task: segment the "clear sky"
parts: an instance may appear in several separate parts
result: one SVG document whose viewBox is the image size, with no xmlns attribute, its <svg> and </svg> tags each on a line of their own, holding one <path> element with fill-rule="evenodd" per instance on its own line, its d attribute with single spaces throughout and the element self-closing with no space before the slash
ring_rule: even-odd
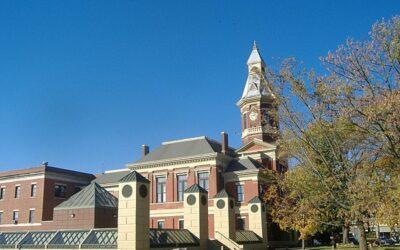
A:
<svg viewBox="0 0 400 250">
<path fill-rule="evenodd" d="M 337 1 L 270 1 L 194 1 L 111 1 L 107 0 L 79 1 L 4 1 L 0 1 L 0 170 L 32 167 L 46 161 L 55 166 L 96 173 L 109 169 L 123 168 L 125 163 L 139 159 L 141 144 L 149 144 L 152 150 L 163 141 L 205 135 L 219 140 L 221 131 L 229 132 L 231 145 L 240 146 L 240 116 L 236 104 L 242 92 L 247 72 L 245 63 L 251 50 L 253 40 L 257 41 L 261 53 L 267 64 L 275 64 L 284 57 L 295 56 L 309 66 L 320 69 L 319 57 L 334 49 L 347 38 L 366 39 L 372 24 L 377 20 L 399 14 L 400 1 Z"/>
</svg>

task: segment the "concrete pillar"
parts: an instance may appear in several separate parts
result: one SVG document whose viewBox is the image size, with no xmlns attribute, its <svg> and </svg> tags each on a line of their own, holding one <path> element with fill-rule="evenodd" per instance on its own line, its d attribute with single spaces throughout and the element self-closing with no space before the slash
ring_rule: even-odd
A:
<svg viewBox="0 0 400 250">
<path fill-rule="evenodd" d="M 235 202 L 233 198 L 227 193 L 225 189 L 222 189 L 214 198 L 214 230 L 220 233 L 226 237 L 231 239 L 234 241 L 236 240 L 235 215 Z M 215 234 L 216 239 L 219 239 L 219 234 Z"/>
<path fill-rule="evenodd" d="M 248 210 L 249 230 L 253 231 L 255 233 L 264 240 L 262 241 L 266 243 L 267 243 L 267 234 L 266 213 L 266 209 L 265 205 L 262 201 L 258 196 L 256 196 L 249 201 L 248 206 Z"/>
<path fill-rule="evenodd" d="M 149 241 L 149 180 L 144 177 L 135 171 L 133 171 L 121 179 L 119 183 L 119 193 L 118 216 L 118 250 L 150 250 Z"/>
<path fill-rule="evenodd" d="M 194 235 L 199 238 L 200 244 L 200 250 L 207 250 L 208 232 L 208 194 L 206 190 L 201 187 L 197 184 L 194 184 L 184 191 L 184 228 L 189 230 Z"/>
</svg>

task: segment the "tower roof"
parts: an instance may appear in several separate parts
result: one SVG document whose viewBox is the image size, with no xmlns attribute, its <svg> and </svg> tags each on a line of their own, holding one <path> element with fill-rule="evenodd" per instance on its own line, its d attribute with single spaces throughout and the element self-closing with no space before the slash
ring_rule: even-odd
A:
<svg viewBox="0 0 400 250">
<path fill-rule="evenodd" d="M 256 63 L 260 63 L 264 64 L 264 62 L 258 50 L 256 43 L 256 41 L 254 41 L 252 51 L 247 61 L 247 65 L 256 64 Z"/>
<path fill-rule="evenodd" d="M 116 198 L 106 190 L 98 184 L 93 182 L 87 186 L 83 189 L 69 198 L 69 199 L 65 201 L 56 207 L 55 206 L 55 210 L 68 209 L 75 208 L 73 209 L 84 208 L 117 208 L 118 204 L 118 199 Z"/>
</svg>

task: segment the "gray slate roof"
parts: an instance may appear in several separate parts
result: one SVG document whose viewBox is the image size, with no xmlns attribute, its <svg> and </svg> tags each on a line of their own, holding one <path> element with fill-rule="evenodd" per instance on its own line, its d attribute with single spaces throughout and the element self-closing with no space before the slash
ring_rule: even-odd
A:
<svg viewBox="0 0 400 250">
<path fill-rule="evenodd" d="M 118 208 L 118 199 L 111 194 L 95 182 L 93 182 L 77 193 L 70 197 L 70 198 L 54 208 L 56 210 L 67 209 L 76 208 L 74 209 L 81 208 Z"/>
<path fill-rule="evenodd" d="M 247 158 L 240 158 L 239 160 L 235 160 L 231 161 L 226 169 L 226 172 L 245 171 L 246 170 L 254 170 L 262 168 L 264 168 L 264 166 L 262 164 L 255 160 L 249 157 L 245 157 Z"/>
<path fill-rule="evenodd" d="M 127 175 L 130 171 L 129 169 L 126 169 L 126 171 L 122 171 L 106 173 L 100 175 L 95 179 L 92 181 L 101 185 L 106 184 L 118 184 L 120 179 Z"/>
<path fill-rule="evenodd" d="M 132 172 L 128 174 L 119 180 L 119 182 L 123 183 L 124 182 L 136 182 L 149 183 L 150 181 L 137 172 L 136 171 L 132 171 Z"/>
<path fill-rule="evenodd" d="M 204 136 L 200 137 L 190 138 L 182 140 L 167 142 L 162 143 L 162 145 L 139 160 L 135 163 L 143 163 L 153 161 L 165 160 L 170 159 L 186 157 L 221 152 L 222 148 L 221 143 L 210 139 Z M 228 154 L 235 155 L 235 150 L 229 147 Z"/>
</svg>

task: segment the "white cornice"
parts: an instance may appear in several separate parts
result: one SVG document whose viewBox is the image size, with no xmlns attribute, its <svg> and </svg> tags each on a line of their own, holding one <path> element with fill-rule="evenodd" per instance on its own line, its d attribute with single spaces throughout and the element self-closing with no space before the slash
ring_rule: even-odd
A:
<svg viewBox="0 0 400 250">
<path fill-rule="evenodd" d="M 126 164 L 127 167 L 135 170 L 144 169 L 163 166 L 169 166 L 183 164 L 198 162 L 208 161 L 213 160 L 218 156 L 218 153 L 211 153 L 209 154 L 205 154 L 188 157 L 182 157 L 170 159 L 161 160 L 155 161 L 151 161 L 140 163 L 130 163 Z"/>
</svg>

